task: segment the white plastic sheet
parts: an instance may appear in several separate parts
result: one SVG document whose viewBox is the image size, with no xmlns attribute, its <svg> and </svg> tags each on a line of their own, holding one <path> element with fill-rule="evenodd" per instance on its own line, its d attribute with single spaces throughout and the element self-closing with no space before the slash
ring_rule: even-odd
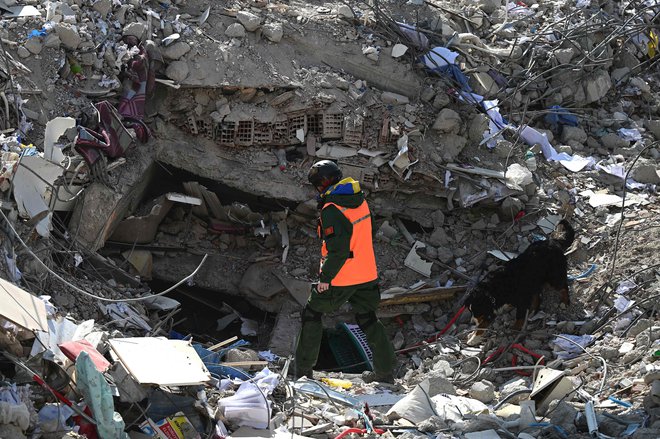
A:
<svg viewBox="0 0 660 439">
<path fill-rule="evenodd" d="M 234 395 L 218 400 L 218 408 L 223 411 L 226 419 L 235 422 L 237 425 L 251 427 L 259 429 L 268 429 L 271 416 L 271 405 L 268 395 L 270 395 L 279 382 L 279 376 L 265 368 L 256 375 L 252 381 L 244 381 Z"/>
</svg>

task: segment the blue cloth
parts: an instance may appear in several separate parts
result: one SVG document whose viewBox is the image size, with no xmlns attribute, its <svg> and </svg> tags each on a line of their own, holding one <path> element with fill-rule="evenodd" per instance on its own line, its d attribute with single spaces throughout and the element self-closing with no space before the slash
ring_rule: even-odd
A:
<svg viewBox="0 0 660 439">
<path fill-rule="evenodd" d="M 251 379 L 249 374 L 233 367 L 228 367 L 220 365 L 222 359 L 228 350 L 237 347 L 248 345 L 250 343 L 244 340 L 243 340 L 239 340 L 228 347 L 217 352 L 210 351 L 199 344 L 192 344 L 193 347 L 211 374 L 222 377 L 237 378 L 245 380 Z"/>
<path fill-rule="evenodd" d="M 552 111 L 545 115 L 545 121 L 555 129 L 561 126 L 565 126 L 578 127 L 578 119 L 576 115 L 570 112 L 566 109 L 557 105 L 555 105 L 548 108 Z"/>
<path fill-rule="evenodd" d="M 28 33 L 28 39 L 31 38 L 37 37 L 46 36 L 47 34 L 46 30 L 42 28 L 43 29 L 37 30 L 33 30 Z"/>
</svg>

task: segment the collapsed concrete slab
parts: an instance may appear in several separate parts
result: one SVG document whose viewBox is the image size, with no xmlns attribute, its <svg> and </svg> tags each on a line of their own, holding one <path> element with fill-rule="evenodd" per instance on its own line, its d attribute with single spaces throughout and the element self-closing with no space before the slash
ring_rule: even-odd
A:
<svg viewBox="0 0 660 439">
<path fill-rule="evenodd" d="M 228 186 L 254 195 L 295 202 L 303 202 L 313 198 L 314 194 L 311 187 L 302 187 L 292 176 L 281 171 L 277 168 L 261 167 L 252 163 L 242 163 L 236 158 L 231 158 L 218 148 L 212 142 L 202 138 L 196 138 L 197 145 L 192 147 L 183 141 L 165 141 L 157 155 L 157 160 L 172 167 L 186 171 L 203 178 L 221 182 Z"/>
<path fill-rule="evenodd" d="M 134 210 L 142 199 L 154 169 L 150 166 L 154 163 L 149 147 L 145 145 L 140 149 L 134 150 L 127 158 L 127 163 L 116 170 L 117 184 L 113 189 L 98 182 L 92 183 L 78 200 L 72 214 L 69 229 L 76 240 L 94 252 L 102 247 L 125 216 Z"/>
</svg>

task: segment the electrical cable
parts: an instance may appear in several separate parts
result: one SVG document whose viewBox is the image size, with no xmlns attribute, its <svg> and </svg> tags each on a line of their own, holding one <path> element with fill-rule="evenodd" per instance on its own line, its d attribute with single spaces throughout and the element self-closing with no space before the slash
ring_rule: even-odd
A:
<svg viewBox="0 0 660 439">
<path fill-rule="evenodd" d="M 569 338 L 559 334 L 553 335 L 574 344 L 581 349 L 588 355 L 593 358 L 601 361 L 603 365 L 603 377 L 601 381 L 600 387 L 596 395 L 600 394 L 604 387 L 607 377 L 608 373 L 607 363 L 604 358 L 600 356 L 594 355 L 589 352 L 582 346 L 580 344 Z"/>
<path fill-rule="evenodd" d="M 203 265 L 209 254 L 205 254 L 198 266 L 193 272 L 169 288 L 158 293 L 136 298 L 114 299 L 110 299 L 90 293 L 67 281 L 49 267 L 37 256 L 23 240 L 13 226 L 3 211 L 0 208 L 0 213 L 17 239 L 30 255 L 44 268 L 53 276 L 58 280 L 77 292 L 97 300 L 114 303 L 127 302 L 135 302 L 145 300 L 164 295 L 174 290 L 187 281 L 193 278 Z"/>
</svg>

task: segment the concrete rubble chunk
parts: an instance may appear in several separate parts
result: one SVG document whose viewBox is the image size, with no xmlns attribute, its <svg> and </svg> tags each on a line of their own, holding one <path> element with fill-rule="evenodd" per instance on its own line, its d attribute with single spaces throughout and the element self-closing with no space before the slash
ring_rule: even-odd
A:
<svg viewBox="0 0 660 439">
<path fill-rule="evenodd" d="M 564 126 L 562 132 L 562 141 L 567 142 L 571 141 L 575 141 L 581 143 L 587 142 L 587 133 L 582 128 L 578 127 Z"/>
<path fill-rule="evenodd" d="M 445 108 L 440 111 L 432 127 L 434 130 L 446 133 L 452 133 L 457 134 L 461 127 L 461 118 L 459 114 L 455 111 L 449 108 Z"/>
<path fill-rule="evenodd" d="M 448 162 L 452 162 L 456 160 L 458 156 L 465 147 L 468 142 L 466 138 L 453 133 L 446 133 L 440 137 L 442 154 L 443 159 Z"/>
<path fill-rule="evenodd" d="M 556 401 L 551 402 L 548 411 L 550 414 L 550 419 L 553 424 L 559 426 L 569 434 L 573 434 L 577 433 L 577 428 L 575 424 L 575 420 L 578 414 L 578 412 L 572 405 L 565 401 L 556 400 Z"/>
<path fill-rule="evenodd" d="M 270 41 L 275 43 L 279 43 L 282 39 L 284 34 L 283 27 L 281 23 L 272 22 L 265 24 L 262 28 L 262 32 L 265 38 L 266 38 Z"/>
<path fill-rule="evenodd" d="M 586 104 L 592 103 L 600 100 L 605 96 L 612 86 L 612 82 L 607 71 L 603 70 L 598 70 L 598 71 L 590 75 L 583 83 Z"/>
<path fill-rule="evenodd" d="M 476 382 L 470 387 L 469 394 L 471 398 L 475 399 L 484 403 L 488 403 L 492 401 L 495 397 L 495 389 L 494 385 L 490 382 L 485 380 L 481 380 L 483 381 Z"/>
<path fill-rule="evenodd" d="M 395 93 L 389 92 L 385 92 L 381 95 L 381 99 L 385 104 L 398 105 L 402 105 L 410 103 L 408 97 Z"/>
<path fill-rule="evenodd" d="M 22 46 L 17 49 L 17 51 L 18 55 L 22 58 L 27 58 L 31 56 L 31 52 L 26 48 Z"/>
<path fill-rule="evenodd" d="M 647 129 L 653 134 L 656 139 L 660 139 L 660 120 L 645 120 L 644 124 Z"/>
<path fill-rule="evenodd" d="M 167 77 L 175 81 L 179 82 L 183 81 L 188 77 L 189 73 L 189 67 L 187 61 L 173 61 L 167 66 L 166 73 Z"/>
<path fill-rule="evenodd" d="M 29 39 L 25 41 L 24 46 L 30 53 L 37 55 L 42 51 L 43 46 L 41 42 L 38 38 L 29 38 Z"/>
<path fill-rule="evenodd" d="M 141 40 L 145 35 L 147 30 L 147 26 L 145 23 L 137 22 L 132 22 L 124 27 L 122 33 L 125 36 L 134 36 Z"/>
<path fill-rule="evenodd" d="M 192 49 L 189 44 L 185 42 L 178 41 L 165 48 L 162 52 L 163 57 L 167 59 L 174 60 L 178 60 L 186 54 Z"/>
<path fill-rule="evenodd" d="M 644 159 L 640 159 L 636 164 L 631 174 L 633 179 L 641 183 L 654 184 L 660 184 L 660 166 L 657 161 L 653 160 Z"/>
<path fill-rule="evenodd" d="M 502 7 L 502 0 L 480 0 L 479 3 L 479 7 L 487 14 L 492 14 L 497 10 Z"/>
<path fill-rule="evenodd" d="M 345 4 L 343 4 L 338 7 L 337 12 L 338 15 L 343 18 L 350 19 L 354 19 L 355 15 L 351 7 Z"/>
<path fill-rule="evenodd" d="M 229 25 L 225 31 L 225 35 L 232 38 L 241 38 L 245 37 L 246 33 L 246 30 L 244 26 L 240 23 L 234 23 L 230 25 Z"/>
<path fill-rule="evenodd" d="M 236 16 L 237 19 L 243 26 L 248 32 L 252 32 L 256 31 L 259 27 L 261 22 L 261 18 L 257 15 L 250 12 L 244 11 L 239 11 Z"/>
<path fill-rule="evenodd" d="M 608 149 L 617 149 L 629 146 L 629 142 L 625 140 L 615 133 L 609 133 L 600 138 L 601 143 Z"/>
<path fill-rule="evenodd" d="M 112 10 L 112 4 L 111 0 L 99 0 L 95 2 L 94 2 L 92 6 L 93 9 L 100 14 L 102 18 L 107 16 L 110 11 Z"/>
<path fill-rule="evenodd" d="M 62 44 L 66 49 L 73 50 L 77 49 L 80 44 L 82 39 L 75 27 L 69 24 L 65 23 L 58 23 L 55 28 L 56 33 L 59 37 Z"/>
<path fill-rule="evenodd" d="M 407 52 L 408 48 L 408 47 L 402 44 L 398 43 L 392 47 L 391 54 L 392 58 L 398 58 L 402 56 Z"/>
</svg>

